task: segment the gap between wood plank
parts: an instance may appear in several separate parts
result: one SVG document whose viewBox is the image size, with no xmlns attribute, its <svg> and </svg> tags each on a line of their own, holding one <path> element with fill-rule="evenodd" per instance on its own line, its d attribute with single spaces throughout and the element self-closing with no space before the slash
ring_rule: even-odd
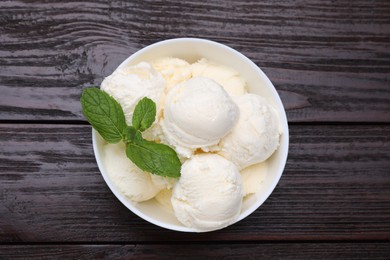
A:
<svg viewBox="0 0 390 260">
<path fill-rule="evenodd" d="M 1 120 L 0 118 L 0 125 L 7 124 L 32 124 L 37 125 L 41 124 L 48 125 L 88 125 L 90 124 L 86 121 L 80 120 Z M 326 121 L 322 122 L 314 121 L 308 121 L 306 122 L 288 122 L 289 125 L 345 125 L 390 125 L 390 122 L 373 121 L 369 122 L 365 122 L 353 121 L 349 122 L 345 121 Z"/>
<path fill-rule="evenodd" d="M 357 239 L 351 240 L 256 240 L 258 241 L 250 240 L 237 240 L 205 241 L 182 241 L 117 241 L 98 241 L 94 242 L 76 241 L 68 242 L 70 241 L 58 242 L 1 242 L 0 246 L 4 246 L 11 245 L 15 246 L 20 245 L 44 246 L 57 245 L 86 245 L 84 246 L 93 245 L 170 245 L 168 244 L 183 245 L 190 244 L 194 245 L 211 244 L 213 245 L 234 244 L 238 245 L 243 244 L 247 245 L 256 244 L 316 244 L 339 243 L 345 243 L 343 244 L 352 243 L 364 244 L 367 243 L 390 243 L 390 237 L 389 239 L 355 240 Z"/>
</svg>

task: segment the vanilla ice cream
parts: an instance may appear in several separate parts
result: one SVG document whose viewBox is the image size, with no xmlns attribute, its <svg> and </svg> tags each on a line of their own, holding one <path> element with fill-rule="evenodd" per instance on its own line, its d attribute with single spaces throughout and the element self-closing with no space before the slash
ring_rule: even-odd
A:
<svg viewBox="0 0 390 260">
<path fill-rule="evenodd" d="M 224 88 L 230 96 L 238 96 L 247 93 L 245 80 L 240 76 L 238 72 L 231 68 L 226 66 L 221 65 L 211 62 L 204 58 L 201 58 L 198 62 L 191 64 L 192 73 L 193 77 L 200 76 L 206 77 L 214 80 L 222 86 L 225 87 Z"/>
<path fill-rule="evenodd" d="M 169 144 L 173 145 L 178 153 L 186 157 L 191 156 L 193 150 L 200 148 L 207 152 L 210 146 L 216 145 L 222 137 L 229 133 L 236 123 L 239 116 L 239 112 L 238 108 L 231 98 L 222 87 L 213 80 L 203 77 L 195 77 L 175 86 L 168 94 L 165 101 L 164 112 L 164 117 L 161 123 L 163 131 Z"/>
<path fill-rule="evenodd" d="M 174 190 L 170 189 L 163 189 L 155 196 L 155 200 L 166 210 L 170 212 L 173 212 L 173 207 L 171 202 L 172 192 Z"/>
<path fill-rule="evenodd" d="M 163 57 L 152 61 L 152 64 L 155 69 L 162 74 L 165 79 L 167 83 L 165 91 L 167 92 L 174 86 L 192 77 L 191 66 L 187 61 L 178 58 L 168 57 Z"/>
<path fill-rule="evenodd" d="M 149 174 L 151 175 L 151 179 L 154 185 L 160 189 L 171 189 L 173 188 L 175 179 L 170 177 L 166 177 L 154 174 Z"/>
<path fill-rule="evenodd" d="M 260 189 L 268 171 L 268 167 L 267 162 L 263 162 L 261 163 L 255 164 L 247 167 L 240 172 L 242 180 L 243 186 L 243 196 L 245 196 L 256 193 Z"/>
<path fill-rule="evenodd" d="M 277 113 L 263 97 L 253 94 L 246 94 L 236 98 L 235 101 L 240 110 L 240 117 L 237 124 L 229 134 L 221 140 L 220 145 L 221 149 L 220 154 L 237 165 L 241 169 L 246 167 L 263 161 L 270 157 L 277 148 L 279 144 L 280 132 L 281 134 Z"/>
<path fill-rule="evenodd" d="M 157 178 L 154 182 L 152 179 L 151 174 L 141 170 L 126 157 L 125 146 L 122 142 L 117 144 L 106 144 L 104 149 L 103 160 L 105 167 L 109 177 L 113 183 L 119 190 L 119 191 L 129 199 L 136 202 L 146 201 L 157 195 L 166 185 L 164 185 L 163 180 Z"/>
<path fill-rule="evenodd" d="M 195 155 L 184 163 L 181 170 L 181 177 L 174 187 L 171 201 L 176 218 L 186 226 L 201 231 L 212 230 L 222 228 L 232 223 L 238 218 L 241 209 L 243 192 L 240 174 L 237 168 L 233 163 L 218 155 L 209 153 L 210 154 L 203 154 Z"/>
<path fill-rule="evenodd" d="M 147 129 L 143 132 L 142 133 L 143 138 L 150 141 L 156 141 L 162 143 L 166 143 L 164 134 L 160 122 L 159 124 L 160 118 L 160 116 L 157 116 L 156 121 L 151 127 Z"/>
<path fill-rule="evenodd" d="M 162 75 L 153 68 L 151 64 L 144 62 L 140 62 L 139 64 L 132 66 L 127 65 L 119 68 L 112 74 L 104 79 L 101 85 L 101 89 L 113 97 L 121 106 L 125 114 L 126 123 L 131 126 L 133 112 L 136 105 L 141 98 L 146 97 L 151 99 L 156 103 L 158 111 L 161 111 L 164 94 L 164 90 L 166 83 Z"/>
</svg>

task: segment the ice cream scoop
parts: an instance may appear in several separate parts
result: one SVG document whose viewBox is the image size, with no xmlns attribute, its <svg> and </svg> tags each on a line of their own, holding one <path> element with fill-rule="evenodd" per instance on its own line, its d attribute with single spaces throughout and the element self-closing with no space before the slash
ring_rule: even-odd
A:
<svg viewBox="0 0 390 260">
<path fill-rule="evenodd" d="M 216 154 L 206 153 L 193 156 L 182 165 L 181 177 L 174 187 L 173 191 L 173 195 L 171 200 L 175 215 L 179 221 L 188 227 L 201 231 L 208 231 L 222 228 L 232 223 L 238 218 L 241 208 L 243 192 L 240 174 L 236 166 L 231 162 Z"/>
<path fill-rule="evenodd" d="M 101 85 L 101 89 L 109 94 L 118 101 L 124 111 L 127 124 L 131 125 L 132 117 L 135 106 L 142 97 L 147 97 L 153 100 L 157 105 L 158 112 L 160 109 L 161 111 L 164 94 L 164 90 L 166 83 L 162 75 L 153 68 L 152 65 L 146 62 L 141 62 L 136 65 L 119 67 L 114 73 L 104 79 Z"/>
<path fill-rule="evenodd" d="M 236 98 L 235 101 L 240 110 L 240 117 L 237 124 L 229 134 L 221 140 L 220 145 L 221 149 L 220 154 L 233 162 L 241 169 L 246 167 L 263 161 L 270 157 L 277 148 L 279 144 L 281 130 L 280 130 L 277 112 L 273 108 L 263 97 L 255 94 L 246 94 Z"/>
<path fill-rule="evenodd" d="M 239 111 L 237 106 L 223 88 L 213 80 L 203 77 L 194 77 L 172 88 L 167 95 L 165 102 L 164 118 L 161 122 L 162 128 L 168 142 L 175 147 L 179 154 L 186 154 L 188 158 L 192 153 L 185 150 L 191 151 L 200 148 L 207 151 L 209 146 L 216 145 L 235 125 L 239 116 Z"/>
<path fill-rule="evenodd" d="M 220 65 L 212 62 L 202 57 L 198 62 L 191 64 L 192 73 L 193 77 L 200 76 L 211 78 L 221 85 L 231 96 L 235 96 L 242 95 L 247 93 L 245 80 L 241 77 L 239 73 L 233 69 L 227 66 Z"/>
<path fill-rule="evenodd" d="M 153 181 L 150 173 L 145 172 L 140 169 L 126 157 L 125 146 L 122 142 L 117 144 L 107 144 L 104 150 L 103 159 L 105 167 L 110 179 L 119 190 L 123 194 L 129 199 L 133 201 L 139 202 L 148 200 L 152 198 L 164 188 L 163 182 L 159 176 Z"/>
</svg>

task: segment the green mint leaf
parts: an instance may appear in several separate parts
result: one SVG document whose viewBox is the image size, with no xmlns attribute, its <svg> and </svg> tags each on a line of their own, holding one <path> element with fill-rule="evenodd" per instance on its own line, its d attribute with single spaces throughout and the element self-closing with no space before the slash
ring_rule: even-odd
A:
<svg viewBox="0 0 390 260">
<path fill-rule="evenodd" d="M 132 126 L 128 126 L 127 131 L 126 140 L 125 138 L 125 143 L 132 142 L 134 142 L 135 137 L 138 131 Z"/>
<path fill-rule="evenodd" d="M 82 109 L 84 115 L 88 121 L 99 133 L 107 142 L 112 143 L 116 143 L 120 141 L 126 137 L 127 125 L 126 125 L 124 113 L 121 107 L 117 101 L 109 95 L 103 91 L 97 88 L 87 88 L 83 90 L 83 92 L 80 101 L 81 101 Z"/>
<path fill-rule="evenodd" d="M 128 143 L 126 147 L 126 154 L 129 159 L 142 170 L 155 174 L 163 176 L 172 177 L 176 178 L 180 176 L 181 163 L 176 153 L 173 149 L 166 145 L 149 141 L 143 139 L 139 131 L 137 131 L 133 142 Z"/>
<path fill-rule="evenodd" d="M 139 101 L 136 106 L 133 115 L 132 120 L 132 124 L 134 128 L 138 130 L 143 131 L 149 128 L 155 120 L 156 114 L 156 104 L 150 99 L 146 97 L 145 97 Z"/>
</svg>

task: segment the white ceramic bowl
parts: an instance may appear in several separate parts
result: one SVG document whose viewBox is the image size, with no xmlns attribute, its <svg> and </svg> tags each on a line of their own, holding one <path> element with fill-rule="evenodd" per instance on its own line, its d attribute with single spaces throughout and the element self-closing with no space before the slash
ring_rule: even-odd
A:
<svg viewBox="0 0 390 260">
<path fill-rule="evenodd" d="M 124 61 L 119 67 L 125 64 L 135 64 L 142 61 L 151 61 L 161 57 L 175 57 L 183 59 L 191 63 L 196 61 L 203 57 L 211 61 L 228 66 L 238 71 L 246 81 L 250 93 L 258 94 L 266 98 L 277 110 L 279 115 L 282 132 L 279 149 L 267 160 L 268 166 L 268 170 L 261 187 L 257 193 L 248 196 L 244 199 L 241 213 L 236 222 L 240 221 L 256 210 L 269 196 L 276 186 L 283 172 L 287 158 L 289 143 L 289 136 L 287 120 L 284 108 L 279 96 L 272 83 L 259 67 L 246 57 L 237 51 L 222 44 L 208 40 L 195 38 L 177 38 L 158 42 L 142 49 L 133 54 Z M 173 213 L 165 209 L 154 199 L 145 202 L 137 203 L 133 202 L 120 193 L 108 176 L 101 156 L 102 152 L 103 141 L 99 134 L 93 130 L 92 136 L 93 142 L 93 147 L 98 166 L 104 179 L 109 187 L 115 195 L 127 208 L 140 217 L 149 222 L 161 227 L 173 230 L 187 232 L 199 232 L 190 228 L 183 226 L 175 217 Z"/>
</svg>

